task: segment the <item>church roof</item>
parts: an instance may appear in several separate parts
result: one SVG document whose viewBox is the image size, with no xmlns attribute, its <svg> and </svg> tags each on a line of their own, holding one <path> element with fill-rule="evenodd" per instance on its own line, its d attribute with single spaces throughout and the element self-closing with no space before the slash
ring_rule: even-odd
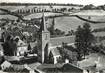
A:
<svg viewBox="0 0 105 73">
<path fill-rule="evenodd" d="M 64 64 L 62 68 L 64 71 L 65 73 L 65 71 L 70 72 L 82 72 L 83 70 L 79 68 L 68 63 L 66 64 Z"/>
<path fill-rule="evenodd" d="M 51 50 L 51 51 L 54 57 L 55 56 L 60 55 L 59 50 L 56 48 L 52 49 Z"/>
<path fill-rule="evenodd" d="M 34 48 L 37 44 L 37 42 L 30 42 L 31 49 L 32 48 Z"/>
<path fill-rule="evenodd" d="M 30 64 L 27 65 L 32 69 L 37 69 L 35 68 L 39 66 L 42 65 L 38 62 Z"/>
<path fill-rule="evenodd" d="M 63 36 L 65 37 L 61 37 L 51 38 L 50 41 L 51 46 L 57 46 L 62 45 L 63 42 L 69 44 L 73 44 L 75 41 L 75 36 Z"/>
</svg>

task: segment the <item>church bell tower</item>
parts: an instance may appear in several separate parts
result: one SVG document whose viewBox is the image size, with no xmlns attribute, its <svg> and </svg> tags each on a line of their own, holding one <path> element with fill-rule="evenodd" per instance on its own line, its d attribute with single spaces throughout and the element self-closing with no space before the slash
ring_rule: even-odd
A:
<svg viewBox="0 0 105 73">
<path fill-rule="evenodd" d="M 41 25 L 39 35 L 40 33 L 39 38 L 39 42 L 38 55 L 38 60 L 42 63 L 46 63 L 48 56 L 48 51 L 50 38 L 50 34 L 48 30 L 47 31 L 47 27 L 45 19 L 44 13 L 43 13 L 41 21 Z"/>
</svg>

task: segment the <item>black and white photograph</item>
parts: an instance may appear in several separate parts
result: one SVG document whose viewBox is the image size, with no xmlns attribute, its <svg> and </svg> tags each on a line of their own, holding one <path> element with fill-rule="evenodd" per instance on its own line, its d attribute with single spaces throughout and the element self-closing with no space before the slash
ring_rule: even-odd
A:
<svg viewBox="0 0 105 73">
<path fill-rule="evenodd" d="M 0 0 L 0 73 L 105 73 L 105 1 L 103 0 Z"/>
</svg>

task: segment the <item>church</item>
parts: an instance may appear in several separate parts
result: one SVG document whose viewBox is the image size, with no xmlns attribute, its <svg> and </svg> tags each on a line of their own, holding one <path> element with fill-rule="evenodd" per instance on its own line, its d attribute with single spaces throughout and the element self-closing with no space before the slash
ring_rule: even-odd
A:
<svg viewBox="0 0 105 73">
<path fill-rule="evenodd" d="M 38 46 L 39 44 L 38 53 L 38 61 L 40 61 L 42 63 L 47 63 L 48 58 L 50 53 L 52 54 L 54 62 L 52 63 L 56 64 L 58 59 L 61 57 L 61 56 L 58 49 L 57 48 L 57 47 L 61 47 L 63 42 L 69 44 L 67 45 L 71 45 L 74 46 L 75 38 L 74 36 L 70 36 L 60 37 L 54 38 L 50 38 L 50 33 L 47 29 L 45 18 L 44 13 L 43 14 L 42 19 L 42 23 L 41 21 L 42 24 L 41 28 L 39 32 L 41 33 L 39 33 L 39 37 Z M 73 53 L 71 54 L 76 54 L 74 53 Z"/>
</svg>

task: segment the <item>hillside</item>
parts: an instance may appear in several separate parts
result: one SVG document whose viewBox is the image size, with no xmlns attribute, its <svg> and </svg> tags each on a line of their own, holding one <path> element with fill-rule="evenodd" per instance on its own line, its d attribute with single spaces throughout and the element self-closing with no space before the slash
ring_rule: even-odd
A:
<svg viewBox="0 0 105 73">
<path fill-rule="evenodd" d="M 38 4 L 34 5 L 36 4 L 28 5 L 23 5 L 25 4 L 19 5 L 21 6 L 14 4 L 15 5 L 10 5 L 6 4 L 8 5 L 3 5 L 1 4 L 0 8 L 7 9 L 13 12 L 15 12 L 19 10 L 27 11 L 29 8 L 29 10 L 36 9 L 51 9 L 52 7 L 54 8 L 58 8 L 58 9 L 62 8 L 66 8 L 68 9 L 73 7 L 79 9 L 84 6 L 79 5 L 81 6 L 77 5 L 65 5 L 61 4 L 55 5 L 57 4 L 50 6 L 52 5 L 46 4 Z M 55 19 L 55 29 L 57 28 L 66 32 L 66 33 L 70 30 L 76 30 L 79 25 L 83 25 L 84 21 L 81 20 L 75 17 L 58 17 L 56 18 Z M 105 11 L 103 10 L 82 10 L 78 12 L 74 11 L 75 12 L 71 14 L 74 15 L 78 15 L 86 19 L 88 19 L 88 17 L 92 17 L 91 18 L 90 20 L 97 21 L 105 21 Z M 32 19 L 37 18 L 42 16 L 42 13 L 30 13 L 30 15 L 27 15 L 23 18 L 28 19 Z M 105 23 L 97 23 L 99 24 L 90 23 L 91 25 L 92 30 L 97 28 L 101 28 L 105 27 Z M 17 17 L 10 15 L 2 15 L 0 14 L 0 19 L 7 19 L 7 18 L 12 20 L 16 20 L 17 18 Z M 46 16 L 50 16 L 61 15 L 63 14 L 57 13 L 46 12 L 45 15 Z M 50 24 L 51 24 L 51 19 L 49 19 L 47 23 Z M 0 13 L 5 13 L 6 12 L 0 11 Z M 67 13 L 72 13 L 70 12 L 69 12 Z"/>
<path fill-rule="evenodd" d="M 76 30 L 79 25 L 83 25 L 84 21 L 81 20 L 75 17 L 59 17 L 61 18 L 56 18 L 56 23 L 55 28 L 58 28 L 67 32 L 68 31 L 72 29 L 72 30 Z M 92 30 L 97 28 L 101 28 L 105 27 L 105 23 L 97 23 L 99 24 L 90 23 Z M 93 20 L 102 20 L 103 19 L 103 21 L 105 17 L 103 15 L 103 18 L 100 16 L 95 16 L 91 17 L 92 19 Z M 83 16 L 81 17 L 88 18 L 88 16 L 87 16 Z"/>
</svg>

